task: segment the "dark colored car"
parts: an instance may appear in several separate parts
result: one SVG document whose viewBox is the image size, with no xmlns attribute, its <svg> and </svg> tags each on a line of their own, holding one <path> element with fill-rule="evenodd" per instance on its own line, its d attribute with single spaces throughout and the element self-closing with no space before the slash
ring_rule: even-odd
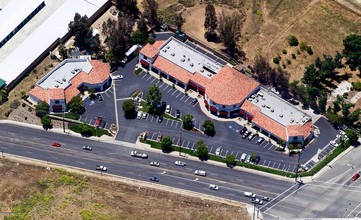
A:
<svg viewBox="0 0 361 220">
<path fill-rule="evenodd" d="M 52 144 L 51 145 L 55 147 L 60 147 L 62 145 L 60 143 L 56 142 L 52 142 Z"/>
<path fill-rule="evenodd" d="M 155 182 L 159 182 L 159 179 L 157 177 L 153 176 L 149 178 L 151 179 L 150 180 Z"/>
<path fill-rule="evenodd" d="M 198 102 L 197 98 L 193 98 L 192 100 L 192 104 L 194 104 L 194 105 Z"/>
<path fill-rule="evenodd" d="M 244 139 L 245 139 L 249 136 L 248 135 L 252 134 L 247 130 L 248 131 L 245 131 L 242 137 Z"/>
<path fill-rule="evenodd" d="M 179 118 L 180 118 L 180 110 L 176 110 L 176 117 Z"/>
<path fill-rule="evenodd" d="M 158 121 L 158 123 L 162 123 L 163 119 L 163 116 L 159 116 Z"/>
<path fill-rule="evenodd" d="M 261 156 L 257 155 L 254 160 L 254 163 L 257 164 L 260 162 L 260 157 Z"/>
<path fill-rule="evenodd" d="M 99 101 L 103 101 L 103 98 L 101 94 L 97 94 L 97 98 Z"/>
<path fill-rule="evenodd" d="M 240 134 L 244 134 L 248 129 L 245 127 L 244 127 L 240 130 Z"/>
<path fill-rule="evenodd" d="M 106 123 L 103 119 L 100 125 L 101 128 L 104 128 L 106 125 Z"/>
</svg>

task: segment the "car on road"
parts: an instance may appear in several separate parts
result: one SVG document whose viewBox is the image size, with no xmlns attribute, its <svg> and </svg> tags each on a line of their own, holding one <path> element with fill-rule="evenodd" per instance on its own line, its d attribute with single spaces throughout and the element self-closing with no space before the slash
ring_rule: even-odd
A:
<svg viewBox="0 0 361 220">
<path fill-rule="evenodd" d="M 263 200 L 268 202 L 272 200 L 268 197 L 264 196 L 263 195 L 262 200 Z"/>
<path fill-rule="evenodd" d="M 217 185 L 211 184 L 209 185 L 209 189 L 218 191 L 219 189 L 219 187 Z"/>
<path fill-rule="evenodd" d="M 101 94 L 97 94 L 97 98 L 99 101 L 103 101 L 103 98 Z"/>
<path fill-rule="evenodd" d="M 245 139 L 248 137 L 249 134 L 250 136 L 250 132 L 247 130 L 246 130 L 243 135 L 242 138 Z"/>
<path fill-rule="evenodd" d="M 112 79 L 114 80 L 123 79 L 123 75 L 112 75 Z"/>
<path fill-rule="evenodd" d="M 361 174 L 357 173 L 353 175 L 351 179 L 353 180 L 351 181 L 355 181 L 361 176 L 359 175 Z"/>
<path fill-rule="evenodd" d="M 107 167 L 100 165 L 96 165 L 96 170 L 105 171 L 107 171 Z"/>
<path fill-rule="evenodd" d="M 145 159 L 149 158 L 148 157 L 148 155 L 147 154 L 135 151 L 131 151 L 131 156 L 133 157 L 137 157 Z"/>
<path fill-rule="evenodd" d="M 240 134 L 242 134 L 243 135 L 248 129 L 245 127 L 244 127 L 240 130 Z"/>
<path fill-rule="evenodd" d="M 243 162 L 246 160 L 247 154 L 245 153 L 244 152 L 241 156 L 240 161 Z"/>
<path fill-rule="evenodd" d="M 60 143 L 56 142 L 52 142 L 52 144 L 51 145 L 55 147 L 60 147 L 62 145 Z"/>
<path fill-rule="evenodd" d="M 175 165 L 184 167 L 185 165 L 186 167 L 186 163 L 181 161 L 175 161 Z"/>
<path fill-rule="evenodd" d="M 254 193 L 250 192 L 244 192 L 244 196 L 252 198 L 255 198 L 256 196 Z"/>
<path fill-rule="evenodd" d="M 262 144 L 265 139 L 266 138 L 261 137 L 257 140 L 257 144 Z"/>
<path fill-rule="evenodd" d="M 154 176 L 153 176 L 149 178 L 150 181 L 159 182 L 159 178 L 158 178 Z"/>
<path fill-rule="evenodd" d="M 92 151 L 92 147 L 85 145 L 87 146 L 83 146 L 83 150 L 85 150 Z"/>
<path fill-rule="evenodd" d="M 197 98 L 193 98 L 192 101 L 192 102 L 193 105 L 197 104 L 198 100 Z"/>
<path fill-rule="evenodd" d="M 257 198 L 256 199 L 252 199 L 252 203 L 260 205 L 264 204 L 263 203 L 263 201 Z"/>
<path fill-rule="evenodd" d="M 171 107 L 168 103 L 168 105 L 166 105 L 166 110 L 165 111 L 166 113 L 170 113 L 171 111 Z"/>
<path fill-rule="evenodd" d="M 180 118 L 180 110 L 176 110 L 176 118 Z"/>
<path fill-rule="evenodd" d="M 200 170 L 196 170 L 195 173 L 195 175 L 204 176 L 204 177 L 208 175 L 207 174 L 206 171 Z"/>
<path fill-rule="evenodd" d="M 251 158 L 251 155 L 247 155 L 245 161 L 247 163 L 249 163 Z"/>
<path fill-rule="evenodd" d="M 258 164 L 260 161 L 260 157 L 258 154 L 254 159 L 254 164 Z"/>
<path fill-rule="evenodd" d="M 159 167 L 160 165 L 160 163 L 158 162 L 153 162 L 155 161 L 151 162 L 150 163 L 151 166 L 155 166 Z"/>
<path fill-rule="evenodd" d="M 100 127 L 102 121 L 102 117 L 100 116 L 98 116 L 96 120 L 95 125 L 96 128 Z"/>
<path fill-rule="evenodd" d="M 158 123 L 162 123 L 163 119 L 163 116 L 159 116 L 158 121 Z"/>
<path fill-rule="evenodd" d="M 158 135 L 156 140 L 159 142 L 162 140 L 163 136 L 163 135 L 160 134 Z"/>
<path fill-rule="evenodd" d="M 335 147 L 339 146 L 339 145 L 335 140 L 331 140 L 333 141 L 330 141 L 330 144 Z"/>
<path fill-rule="evenodd" d="M 250 133 L 249 137 L 248 135 L 248 140 L 252 140 L 257 134 L 254 133 Z"/>
<path fill-rule="evenodd" d="M 217 148 L 215 152 L 216 155 L 220 155 L 222 151 L 222 147 L 221 146 Z"/>
</svg>

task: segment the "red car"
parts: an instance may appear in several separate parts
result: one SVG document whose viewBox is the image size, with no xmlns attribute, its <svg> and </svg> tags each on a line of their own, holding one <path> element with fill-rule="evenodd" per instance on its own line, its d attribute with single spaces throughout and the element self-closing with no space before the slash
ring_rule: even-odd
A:
<svg viewBox="0 0 361 220">
<path fill-rule="evenodd" d="M 357 180 L 360 176 L 360 175 L 361 174 L 357 173 L 353 175 L 352 180 L 353 181 Z"/>
<path fill-rule="evenodd" d="M 52 142 L 52 146 L 56 147 L 60 147 L 62 145 L 60 143 L 56 142 Z"/>
<path fill-rule="evenodd" d="M 99 116 L 96 121 L 95 124 L 96 127 L 99 127 L 100 126 L 102 121 L 102 117 Z"/>
</svg>

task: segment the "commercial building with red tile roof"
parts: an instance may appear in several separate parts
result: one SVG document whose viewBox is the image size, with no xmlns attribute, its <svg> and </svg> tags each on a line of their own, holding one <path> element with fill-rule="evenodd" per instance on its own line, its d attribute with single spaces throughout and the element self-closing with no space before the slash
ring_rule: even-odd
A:
<svg viewBox="0 0 361 220">
<path fill-rule="evenodd" d="M 29 92 L 29 100 L 35 103 L 42 101 L 44 101 L 50 105 L 50 111 L 55 112 L 59 112 L 66 111 L 66 103 L 70 101 L 74 97 L 78 95 L 83 91 L 91 87 L 95 89 L 95 91 L 103 91 L 111 85 L 110 70 L 109 64 L 97 60 L 79 59 L 66 59 L 57 66 L 36 83 L 35 87 Z"/>
<path fill-rule="evenodd" d="M 182 42 L 172 37 L 165 41 L 157 41 L 152 45 L 148 44 L 142 48 L 139 54 L 139 62 L 142 67 L 159 75 L 184 89 L 191 89 L 200 93 L 204 98 L 205 107 L 213 114 L 219 117 L 231 118 L 241 116 L 251 121 L 254 126 L 271 138 L 278 140 L 282 140 L 288 143 L 304 142 L 310 140 L 313 136 L 313 128 L 311 118 L 302 111 L 286 107 L 293 115 L 289 115 L 282 112 L 282 117 L 273 117 L 284 106 L 290 106 L 284 101 L 277 101 L 277 99 L 282 100 L 280 97 L 269 97 L 268 92 L 262 89 L 260 83 L 238 71 L 225 61 L 217 57 L 211 52 L 189 41 Z M 283 105 L 272 107 L 272 111 L 268 112 L 264 110 L 264 106 L 255 104 L 260 101 L 256 97 L 264 99 L 267 97 L 267 101 Z"/>
</svg>

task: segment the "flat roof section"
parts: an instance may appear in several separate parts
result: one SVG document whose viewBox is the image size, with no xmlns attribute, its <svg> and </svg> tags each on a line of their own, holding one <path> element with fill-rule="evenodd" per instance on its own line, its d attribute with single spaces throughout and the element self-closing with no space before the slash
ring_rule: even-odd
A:
<svg viewBox="0 0 361 220">
<path fill-rule="evenodd" d="M 274 94 L 269 92 L 262 87 L 261 90 L 250 97 L 247 100 L 253 104 L 260 108 L 261 113 L 276 121 L 284 126 L 293 125 L 302 125 L 312 118 L 304 112 L 298 109 L 280 97 Z"/>
<path fill-rule="evenodd" d="M 209 78 L 218 73 L 219 71 L 224 65 L 216 61 L 194 49 L 194 48 L 189 46 L 189 43 L 185 44 L 176 39 L 172 37 L 160 48 L 159 54 L 163 57 L 184 69 L 193 75 L 196 71 L 197 72 L 206 77 Z"/>
<path fill-rule="evenodd" d="M 87 59 L 67 59 L 69 60 L 65 60 L 51 71 L 42 78 L 38 83 L 39 86 L 45 89 L 58 88 L 63 88 L 63 89 L 67 87 L 72 83 L 69 81 L 81 71 L 87 74 L 91 71 L 92 67 L 92 66 Z"/>
<path fill-rule="evenodd" d="M 184 43 L 187 45 L 196 50 L 200 53 L 205 55 L 217 62 L 223 65 L 226 65 L 227 63 L 227 62 L 220 58 L 216 56 L 212 53 L 208 51 L 194 43 L 188 40 Z"/>
<path fill-rule="evenodd" d="M 0 41 L 1 41 L 6 38 L 6 36 L 10 33 L 36 9 L 44 0 L 12 0 L 5 5 L 1 5 L 0 18 Z"/>
</svg>

